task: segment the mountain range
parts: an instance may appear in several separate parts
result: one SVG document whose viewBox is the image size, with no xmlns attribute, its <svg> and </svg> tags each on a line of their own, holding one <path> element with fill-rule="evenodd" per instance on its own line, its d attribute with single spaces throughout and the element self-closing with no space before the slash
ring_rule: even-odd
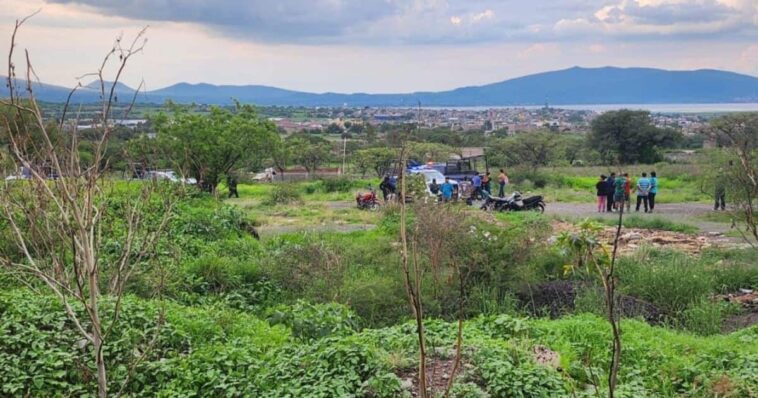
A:
<svg viewBox="0 0 758 398">
<path fill-rule="evenodd" d="M 354 107 L 373 106 L 416 106 L 419 102 L 424 106 L 450 107 L 469 106 L 507 106 L 548 104 L 555 105 L 609 104 L 645 104 L 758 102 L 758 77 L 718 70 L 673 71 L 648 68 L 621 68 L 613 67 L 591 68 L 574 67 L 568 69 L 534 74 L 487 85 L 464 87 L 448 91 L 401 93 L 397 94 L 339 93 L 309 93 L 261 85 L 222 85 L 181 83 L 136 95 L 139 103 L 162 103 L 169 99 L 178 103 L 189 103 L 226 105 L 235 101 L 260 105 L 301 106 L 347 106 Z M 71 89 L 37 82 L 35 94 L 40 101 L 64 102 Z M 98 84 L 92 83 L 79 89 L 73 97 L 75 104 L 99 101 Z M 131 100 L 135 90 L 120 83 L 115 91 L 120 102 Z M 7 88 L 3 88 L 0 94 L 7 94 Z"/>
</svg>

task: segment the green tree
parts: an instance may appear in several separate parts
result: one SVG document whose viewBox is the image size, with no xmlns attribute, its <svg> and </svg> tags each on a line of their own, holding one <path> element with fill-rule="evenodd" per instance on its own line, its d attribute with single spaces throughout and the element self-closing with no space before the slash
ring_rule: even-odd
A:
<svg viewBox="0 0 758 398">
<path fill-rule="evenodd" d="M 221 179 L 232 170 L 245 166 L 264 156 L 267 151 L 279 138 L 273 123 L 260 118 L 251 106 L 238 104 L 234 111 L 211 106 L 209 114 L 192 113 L 187 107 L 174 107 L 171 115 L 160 113 L 152 119 L 156 129 L 158 142 L 165 150 L 174 165 L 187 174 L 204 183 L 204 188 L 214 192 Z"/>
<path fill-rule="evenodd" d="M 430 161 L 441 162 L 448 160 L 451 154 L 456 153 L 455 149 L 447 145 L 429 142 L 415 142 L 409 144 L 409 155 L 410 159 L 422 162 L 426 162 Z"/>
<path fill-rule="evenodd" d="M 589 146 L 598 151 L 601 155 L 602 160 L 607 163 L 614 163 L 618 162 L 623 164 L 644 163 L 653 163 L 661 159 L 659 148 L 672 147 L 681 139 L 681 133 L 675 130 L 658 128 L 652 124 L 649 111 L 618 110 L 604 113 L 593 121 L 588 139 Z"/>
<path fill-rule="evenodd" d="M 314 136 L 307 137 L 300 135 L 293 135 L 286 141 L 293 161 L 299 164 L 305 168 L 309 175 L 318 169 L 319 166 L 330 161 L 332 157 L 331 146 L 328 141 L 320 137 Z"/>
<path fill-rule="evenodd" d="M 340 135 L 345 132 L 345 129 L 339 125 L 335 123 L 330 123 L 324 131 L 324 133 L 332 135 Z"/>
<path fill-rule="evenodd" d="M 356 151 L 354 158 L 355 166 L 364 177 L 369 170 L 372 170 L 376 173 L 377 177 L 381 177 L 389 171 L 392 166 L 398 159 L 398 151 L 385 147 L 379 147 L 375 148 L 369 148 Z"/>
<path fill-rule="evenodd" d="M 497 140 L 493 143 L 491 148 L 488 152 L 488 158 L 495 164 L 503 164 L 508 166 L 519 165 L 527 165 L 533 168 L 548 165 L 558 157 L 558 150 L 559 144 L 554 133 L 544 132 L 535 132 L 533 133 L 525 133 Z"/>
<path fill-rule="evenodd" d="M 758 112 L 749 112 L 724 116 L 713 120 L 710 127 L 712 135 L 723 148 L 714 152 L 708 162 L 715 190 L 725 190 L 728 199 L 734 207 L 735 218 L 745 229 L 736 228 L 754 249 L 758 240 L 758 216 L 755 209 L 758 201 Z"/>
</svg>

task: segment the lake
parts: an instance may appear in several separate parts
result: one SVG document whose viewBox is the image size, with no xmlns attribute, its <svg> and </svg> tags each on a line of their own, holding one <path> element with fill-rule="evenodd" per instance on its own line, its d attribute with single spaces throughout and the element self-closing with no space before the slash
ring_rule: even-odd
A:
<svg viewBox="0 0 758 398">
<path fill-rule="evenodd" d="M 570 105 L 550 105 L 551 108 L 576 110 L 588 110 L 600 112 L 623 109 L 643 110 L 647 110 L 653 113 L 712 113 L 735 112 L 758 111 L 758 103 L 726 103 L 706 104 L 701 104 L 592 104 Z M 484 106 L 466 107 L 425 107 L 425 109 L 451 109 L 460 110 L 483 111 L 490 109 L 538 109 L 544 107 L 544 105 L 527 105 L 523 106 L 494 106 L 488 107 Z"/>
</svg>

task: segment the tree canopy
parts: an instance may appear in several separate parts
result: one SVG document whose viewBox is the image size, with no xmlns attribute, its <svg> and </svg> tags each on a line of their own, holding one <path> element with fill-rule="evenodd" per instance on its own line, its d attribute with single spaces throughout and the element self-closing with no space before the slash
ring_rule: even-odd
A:
<svg viewBox="0 0 758 398">
<path fill-rule="evenodd" d="M 588 137 L 588 142 L 591 148 L 599 152 L 603 160 L 608 163 L 614 163 L 618 162 L 623 164 L 644 163 L 653 163 L 661 159 L 659 149 L 674 146 L 681 138 L 681 133 L 675 130 L 666 128 L 659 128 L 653 125 L 648 111 L 619 110 L 607 112 L 593 120 L 590 133 Z"/>
<path fill-rule="evenodd" d="M 172 114 L 160 113 L 152 119 L 156 129 L 158 142 L 166 151 L 173 164 L 189 175 L 204 183 L 207 189 L 214 191 L 223 176 L 233 170 L 261 160 L 265 152 L 279 141 L 279 137 L 273 124 L 258 117 L 253 107 L 239 104 L 234 110 L 212 107 L 208 114 L 191 113 L 189 109 L 174 107 Z"/>
</svg>

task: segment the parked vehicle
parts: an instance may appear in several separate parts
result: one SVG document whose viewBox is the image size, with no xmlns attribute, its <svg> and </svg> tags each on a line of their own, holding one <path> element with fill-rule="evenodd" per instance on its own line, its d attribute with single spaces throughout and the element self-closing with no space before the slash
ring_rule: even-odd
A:
<svg viewBox="0 0 758 398">
<path fill-rule="evenodd" d="M 419 174 L 423 175 L 425 180 L 426 186 L 426 190 L 429 195 L 435 197 L 440 195 L 439 192 L 435 194 L 431 190 L 431 185 L 433 180 L 435 180 L 437 184 L 441 186 L 445 181 L 445 176 L 437 170 L 433 169 L 423 168 L 416 168 L 408 170 L 411 175 Z M 454 198 L 458 198 L 460 191 L 459 187 L 459 182 L 455 180 L 449 179 L 449 181 L 454 187 Z"/>
<path fill-rule="evenodd" d="M 514 192 L 512 195 L 506 198 L 501 198 L 490 195 L 486 197 L 485 201 L 481 206 L 481 210 L 492 211 L 537 211 L 544 214 L 545 206 L 544 197 L 540 195 L 528 197 L 524 199 L 519 192 Z"/>
<path fill-rule="evenodd" d="M 380 206 L 376 193 L 373 187 L 369 187 L 369 191 L 364 193 L 360 192 L 356 194 L 356 201 L 358 209 L 365 210 L 377 210 Z"/>
<path fill-rule="evenodd" d="M 470 179 L 479 172 L 476 169 L 476 161 L 472 158 L 466 158 L 462 159 L 454 159 L 443 162 L 431 164 L 430 167 L 438 171 L 447 177 L 461 181 L 466 179 Z"/>
<path fill-rule="evenodd" d="M 253 181 L 264 182 L 272 182 L 277 173 L 276 172 L 274 168 L 267 168 L 262 171 L 264 172 L 256 173 L 252 179 Z"/>
<path fill-rule="evenodd" d="M 146 179 L 167 180 L 173 182 L 179 182 L 184 184 L 188 184 L 192 185 L 197 184 L 197 180 L 194 178 L 184 178 L 176 175 L 176 173 L 172 170 L 152 170 L 144 172 L 142 179 Z"/>
</svg>

